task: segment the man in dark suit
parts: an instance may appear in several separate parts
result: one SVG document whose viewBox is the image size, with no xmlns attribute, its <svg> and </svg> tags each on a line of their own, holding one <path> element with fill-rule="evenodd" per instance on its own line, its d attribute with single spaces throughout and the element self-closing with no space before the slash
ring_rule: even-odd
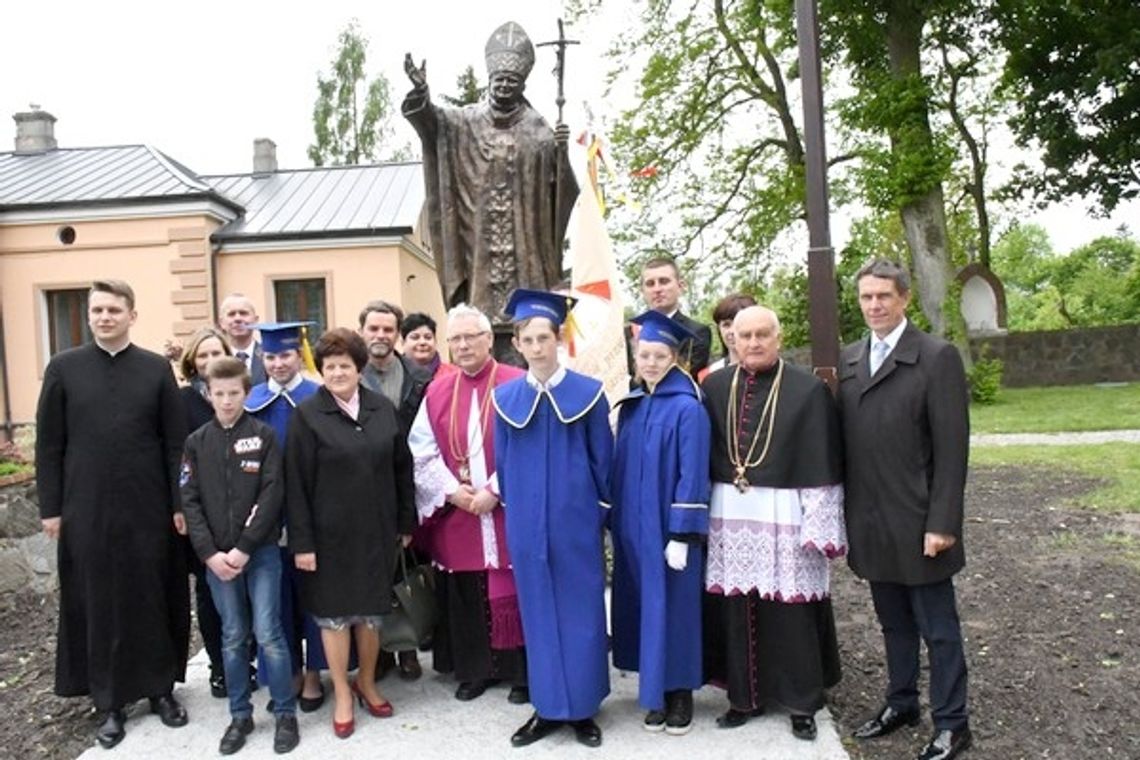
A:
<svg viewBox="0 0 1140 760">
<path fill-rule="evenodd" d="M 641 290 L 646 304 L 649 308 L 673 319 L 697 336 L 695 340 L 686 341 L 680 348 L 677 362 L 684 363 L 684 367 L 694 378 L 708 365 L 712 339 L 711 330 L 708 326 L 687 316 L 680 311 L 679 302 L 685 286 L 675 261 L 670 257 L 661 256 L 650 259 L 643 264 L 640 277 Z M 631 335 L 627 335 L 627 345 L 632 345 Z M 631 376 L 633 375 L 631 354 L 630 358 Z"/>
<path fill-rule="evenodd" d="M 858 740 L 887 735 L 903 725 L 918 725 L 918 717 L 919 636 L 925 641 L 930 661 L 930 699 L 935 733 L 918 760 L 950 760 L 971 744 L 967 706 L 967 674 L 952 578 L 965 564 L 962 540 L 963 506 L 969 442 L 968 391 L 961 359 L 955 346 L 921 331 L 905 319 L 910 292 L 908 272 L 893 261 L 876 260 L 861 268 L 856 278 L 860 307 L 872 335 L 844 348 L 840 362 L 839 395 L 846 451 L 846 515 L 851 569 L 870 583 L 873 601 L 885 640 L 889 681 L 885 706 L 853 733 Z"/>
<path fill-rule="evenodd" d="M 225 335 L 235 357 L 243 361 L 249 371 L 253 385 L 266 382 L 267 376 L 261 343 L 255 339 L 255 331 L 252 326 L 260 321 L 256 310 L 249 298 L 240 293 L 230 293 L 222 302 L 219 308 L 218 327 Z"/>
<path fill-rule="evenodd" d="M 361 385 L 385 396 L 396 407 L 399 426 L 405 436 L 409 432 L 418 410 L 431 375 L 408 358 L 400 354 L 396 349 L 404 314 L 400 307 L 382 300 L 372 300 L 365 305 L 359 315 L 359 333 L 368 347 L 369 360 L 361 374 Z M 399 675 L 405 680 L 417 680 L 422 674 L 417 652 L 413 649 L 399 652 Z M 376 673 L 381 677 L 398 664 L 392 654 L 381 650 Z"/>
</svg>

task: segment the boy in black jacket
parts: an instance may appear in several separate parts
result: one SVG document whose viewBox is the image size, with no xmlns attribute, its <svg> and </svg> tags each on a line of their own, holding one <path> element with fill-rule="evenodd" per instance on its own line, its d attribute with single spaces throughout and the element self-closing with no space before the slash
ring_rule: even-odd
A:
<svg viewBox="0 0 1140 760">
<path fill-rule="evenodd" d="M 186 442 L 181 473 L 181 493 L 192 546 L 207 568 L 206 578 L 223 623 L 223 657 L 231 720 L 220 742 L 219 750 L 224 756 L 239 751 L 254 728 L 250 698 L 248 643 L 252 631 L 262 648 L 276 720 L 274 750 L 278 753 L 290 752 L 300 742 L 292 683 L 292 666 L 280 619 L 281 558 L 278 548 L 284 491 L 282 458 L 272 428 L 245 413 L 242 407 L 250 389 L 250 377 L 242 360 L 228 357 L 215 360 L 207 369 L 207 387 L 216 417 L 191 434 Z"/>
</svg>

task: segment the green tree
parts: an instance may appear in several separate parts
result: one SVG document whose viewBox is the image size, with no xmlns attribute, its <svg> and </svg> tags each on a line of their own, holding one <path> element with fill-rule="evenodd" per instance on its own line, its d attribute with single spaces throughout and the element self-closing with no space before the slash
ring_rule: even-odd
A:
<svg viewBox="0 0 1140 760">
<path fill-rule="evenodd" d="M 612 198 L 626 193 L 639 203 L 614 207 L 614 217 L 623 232 L 617 236 L 623 260 L 641 260 L 649 251 L 663 249 L 683 259 L 700 261 L 704 276 L 717 281 L 727 271 L 747 281 L 758 281 L 770 261 L 767 253 L 775 237 L 803 216 L 803 146 L 787 87 L 797 62 L 789 2 L 726 2 L 696 3 L 652 0 L 639 4 L 641 25 L 615 43 L 613 79 L 635 75 L 638 104 L 622 114 L 612 130 L 613 155 L 637 174 L 610 188 Z"/>
<path fill-rule="evenodd" d="M 478 103 L 483 100 L 486 93 L 486 86 L 481 86 L 472 65 L 468 65 L 464 71 L 457 77 L 456 90 L 457 94 L 453 96 L 449 95 L 442 96 L 446 103 L 458 107 Z"/>
<path fill-rule="evenodd" d="M 935 103 L 931 72 L 924 68 L 924 55 L 934 44 L 927 31 L 952 18 L 962 19 L 976 10 L 971 0 L 825 0 L 822 4 L 830 51 L 848 67 L 855 93 L 839 104 L 843 120 L 853 131 L 861 163 L 864 196 L 874 208 L 899 213 L 910 255 L 918 304 L 935 334 L 955 337 L 964 345 L 960 314 L 950 294 L 954 268 L 942 185 L 949 179 L 955 153 L 950 138 L 931 123 Z"/>
<path fill-rule="evenodd" d="M 315 166 L 360 164 L 384 160 L 398 160 L 406 157 L 407 149 L 383 154 L 392 135 L 390 85 L 384 74 L 378 74 L 369 81 L 365 71 L 368 42 L 355 18 L 339 35 L 337 52 L 327 76 L 319 73 L 317 79 L 318 94 L 313 108 L 314 142 L 308 149 L 308 156 Z"/>
<path fill-rule="evenodd" d="M 1008 53 L 1004 66 L 1004 85 L 1020 104 L 1011 121 L 1019 145 L 1031 150 L 1040 148 L 1044 171 L 1021 168 L 1014 187 L 1047 202 L 1092 195 L 1104 210 L 1112 211 L 1121 201 L 1140 196 L 1140 38 L 1140 5 L 1134 0 L 994 0 L 999 41 Z"/>
</svg>

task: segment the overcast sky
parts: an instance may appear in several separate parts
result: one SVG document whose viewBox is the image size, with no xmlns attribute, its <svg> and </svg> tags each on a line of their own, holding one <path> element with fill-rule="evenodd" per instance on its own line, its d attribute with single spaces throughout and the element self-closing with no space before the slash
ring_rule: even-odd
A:
<svg viewBox="0 0 1140 760">
<path fill-rule="evenodd" d="M 148 143 L 201 174 L 250 172 L 253 139 L 266 136 L 276 141 L 281 168 L 306 168 L 317 73 L 328 69 L 339 33 L 353 17 L 370 40 L 368 68 L 388 76 L 396 110 L 408 86 L 402 66 L 405 51 L 427 61 L 429 82 L 436 93 L 453 93 L 456 76 L 470 63 L 483 79 L 483 46 L 491 31 L 506 19 L 518 21 L 536 43 L 556 38 L 559 0 L 413 0 L 409 2 L 334 0 L 300 4 L 251 0 L 205 0 L 179 4 L 132 0 L 58 0 L 54 2 L 24 0 L 5 4 L 0 35 L 0 109 L 9 116 L 36 104 L 57 116 L 56 135 L 61 148 Z M 567 35 L 584 43 L 569 50 L 567 68 L 567 120 L 575 134 L 586 126 L 582 103 L 587 102 L 598 117 L 611 116 L 628 103 L 603 99 L 603 51 L 613 35 L 630 21 L 631 11 L 612 2 L 607 18 L 567 28 Z M 1079 203 L 1031 217 L 1047 227 L 1057 250 L 1067 250 L 1128 221 L 1135 227 L 1140 204 L 1132 204 L 1109 220 L 1090 220 Z M 528 85 L 528 99 L 553 122 L 555 117 L 554 53 L 540 48 Z M 417 142 L 414 134 L 396 114 L 397 142 Z M 10 137 L 0 136 L 0 150 L 11 149 L 15 123 L 7 120 Z M 836 247 L 841 247 L 844 224 L 836 223 Z"/>
</svg>

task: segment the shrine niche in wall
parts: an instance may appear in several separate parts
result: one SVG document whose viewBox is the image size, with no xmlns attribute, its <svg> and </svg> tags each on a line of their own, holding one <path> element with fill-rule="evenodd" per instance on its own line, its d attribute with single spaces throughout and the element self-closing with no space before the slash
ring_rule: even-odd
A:
<svg viewBox="0 0 1140 760">
<path fill-rule="evenodd" d="M 1006 299 L 1002 282 L 991 270 L 979 263 L 972 263 L 962 268 L 955 277 L 961 286 L 961 312 L 969 335 L 989 335 L 1007 332 L 1007 322 Z"/>
</svg>

